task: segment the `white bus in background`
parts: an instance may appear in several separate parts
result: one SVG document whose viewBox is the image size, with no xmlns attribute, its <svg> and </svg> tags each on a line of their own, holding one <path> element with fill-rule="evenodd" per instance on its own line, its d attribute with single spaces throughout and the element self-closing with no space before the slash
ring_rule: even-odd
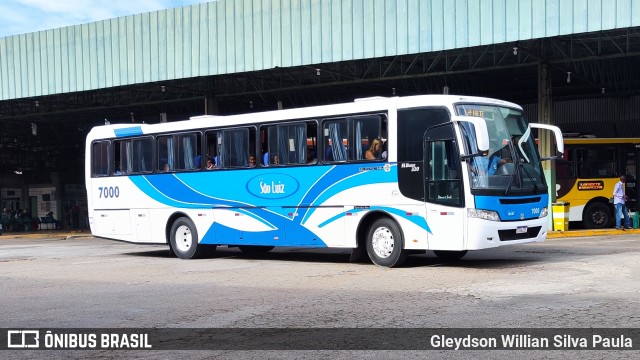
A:
<svg viewBox="0 0 640 360">
<path fill-rule="evenodd" d="M 366 254 L 377 266 L 400 266 L 408 254 L 433 250 L 442 258 L 460 258 L 469 250 L 543 241 L 547 236 L 548 192 L 532 130 L 533 126 L 554 131 L 558 152 L 562 153 L 562 135 L 557 127 L 528 123 L 519 105 L 494 99 L 445 95 L 420 96 L 361 99 L 350 103 L 228 116 L 200 116 L 184 121 L 155 124 L 113 124 L 93 128 L 86 139 L 86 180 L 90 227 L 95 236 L 136 243 L 167 244 L 179 258 L 194 258 L 219 245 L 236 246 L 245 252 L 266 252 L 277 246 L 351 248 L 353 260 Z"/>
</svg>

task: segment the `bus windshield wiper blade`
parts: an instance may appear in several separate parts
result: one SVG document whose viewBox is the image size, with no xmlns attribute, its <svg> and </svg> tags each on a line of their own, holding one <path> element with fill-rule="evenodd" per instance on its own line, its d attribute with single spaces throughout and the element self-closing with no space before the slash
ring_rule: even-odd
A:
<svg viewBox="0 0 640 360">
<path fill-rule="evenodd" d="M 525 173 L 528 178 L 533 180 L 533 184 L 534 190 L 536 194 L 539 192 L 539 189 L 536 183 L 535 178 L 533 178 L 526 168 L 523 166 L 521 166 L 522 169 Z"/>
<path fill-rule="evenodd" d="M 508 195 L 509 192 L 515 175 L 518 171 L 518 161 L 515 161 L 515 167 L 514 171 L 511 175 L 506 189 L 505 191 L 505 195 Z"/>
</svg>

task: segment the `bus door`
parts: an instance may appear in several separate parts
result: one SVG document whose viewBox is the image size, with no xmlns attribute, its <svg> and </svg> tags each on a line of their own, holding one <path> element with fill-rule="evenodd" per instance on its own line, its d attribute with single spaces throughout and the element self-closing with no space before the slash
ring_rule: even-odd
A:
<svg viewBox="0 0 640 360">
<path fill-rule="evenodd" d="M 466 211 L 464 207 L 464 200 L 458 149 L 453 130 L 453 124 L 447 123 L 431 128 L 425 133 L 424 148 L 424 169 L 425 179 L 424 194 L 426 210 L 427 224 L 429 228 L 428 239 L 430 249 L 445 250 L 464 250 Z"/>
<path fill-rule="evenodd" d="M 640 174 L 640 168 L 637 163 L 640 158 L 640 144 L 634 144 L 633 146 L 625 149 L 625 154 L 623 158 L 625 161 L 625 174 L 627 178 L 625 193 L 629 198 L 627 202 L 627 208 L 631 211 L 637 212 L 640 192 L 640 181 L 638 181 Z"/>
</svg>

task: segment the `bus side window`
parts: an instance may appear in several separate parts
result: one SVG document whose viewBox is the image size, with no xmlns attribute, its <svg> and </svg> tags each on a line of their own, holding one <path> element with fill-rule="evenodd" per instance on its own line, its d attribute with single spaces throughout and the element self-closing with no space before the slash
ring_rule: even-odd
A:
<svg viewBox="0 0 640 360">
<path fill-rule="evenodd" d="M 110 145 L 108 141 L 100 141 L 92 144 L 92 150 L 91 154 L 92 158 L 92 176 L 105 176 L 109 175 L 109 149 Z"/>
<path fill-rule="evenodd" d="M 220 159 L 218 156 L 218 151 L 217 147 L 218 137 L 221 136 L 221 133 L 214 131 L 208 131 L 205 133 L 205 137 L 206 159 L 205 164 L 210 160 L 213 167 L 211 168 L 216 169 L 220 167 Z M 210 167 L 206 167 L 207 170 L 212 170 L 208 168 Z"/>
<path fill-rule="evenodd" d="M 574 176 L 574 172 L 572 168 L 571 159 L 571 155 L 572 149 L 566 149 L 563 155 L 563 159 L 556 161 L 556 174 L 557 178 L 562 179 L 569 179 Z"/>
<path fill-rule="evenodd" d="M 215 166 L 223 168 L 236 168 L 240 167 L 245 168 L 249 167 L 249 155 L 255 155 L 255 145 L 256 131 L 254 127 L 238 128 L 225 130 L 218 132 L 217 146 L 217 155 L 216 159 L 220 162 Z"/>
<path fill-rule="evenodd" d="M 381 158 L 382 152 L 381 115 L 366 115 L 351 118 L 353 131 L 350 131 L 354 134 L 354 138 L 352 142 L 353 146 L 350 148 L 349 155 L 349 160 L 377 160 Z"/>
<path fill-rule="evenodd" d="M 427 141 L 429 161 L 430 166 L 427 170 L 427 201 L 437 203 L 453 206 L 464 206 L 461 182 L 458 172 L 459 164 L 457 160 L 459 158 L 454 140 L 437 140 L 428 142 Z"/>
<path fill-rule="evenodd" d="M 306 164 L 308 161 L 309 135 L 309 127 L 313 126 L 313 134 L 315 135 L 315 122 L 297 122 L 299 123 L 279 124 L 261 128 L 263 141 L 263 152 L 262 156 L 265 166 Z M 315 147 L 315 137 L 312 140 Z"/>
</svg>

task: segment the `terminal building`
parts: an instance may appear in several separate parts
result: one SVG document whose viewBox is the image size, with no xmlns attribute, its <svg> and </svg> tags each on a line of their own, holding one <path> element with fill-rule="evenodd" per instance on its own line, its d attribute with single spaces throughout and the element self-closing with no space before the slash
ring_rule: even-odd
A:
<svg viewBox="0 0 640 360">
<path fill-rule="evenodd" d="M 63 218 L 71 202 L 86 203 L 84 180 L 84 141 L 90 128 L 107 123 L 148 123 L 169 122 L 205 114 L 233 114 L 345 102 L 364 97 L 446 93 L 491 97 L 521 104 L 530 120 L 559 126 L 564 132 L 599 137 L 640 137 L 640 1 L 634 0 L 449 0 L 336 0 L 332 1 L 272 0 L 223 0 L 0 38 L 0 208 L 27 209 L 38 218 L 53 210 L 56 218 Z"/>
</svg>

